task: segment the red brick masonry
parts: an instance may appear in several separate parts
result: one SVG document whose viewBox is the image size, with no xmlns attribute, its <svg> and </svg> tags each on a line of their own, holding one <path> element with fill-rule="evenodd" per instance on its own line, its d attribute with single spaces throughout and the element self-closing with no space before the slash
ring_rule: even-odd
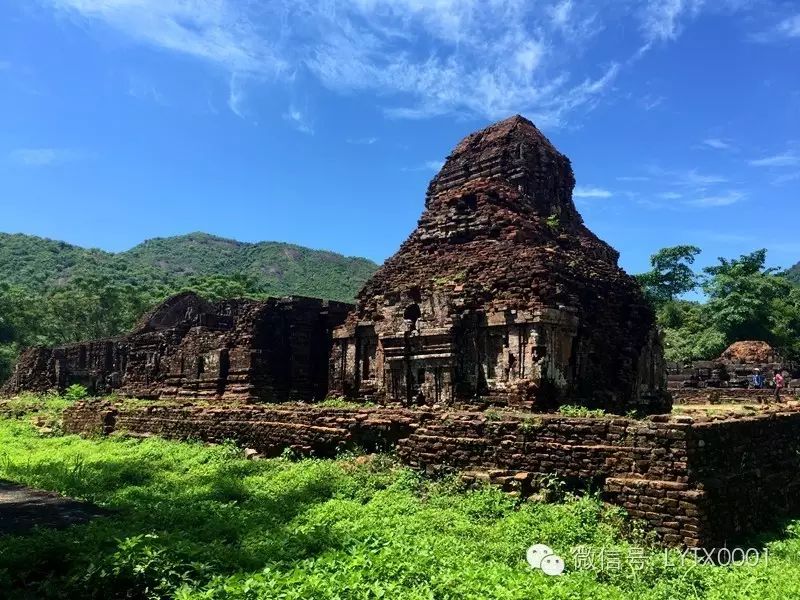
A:
<svg viewBox="0 0 800 600">
<path fill-rule="evenodd" d="M 216 443 L 229 438 L 271 457 L 289 447 L 304 455 L 333 456 L 342 449 L 360 447 L 370 451 L 395 448 L 402 462 L 431 474 L 458 471 L 481 471 L 498 480 L 524 480 L 541 475 L 555 475 L 575 487 L 599 489 L 606 500 L 624 507 L 632 517 L 645 520 L 667 545 L 717 547 L 765 526 L 774 518 L 792 514 L 800 508 L 800 412 L 773 412 L 727 420 L 696 422 L 686 417 L 655 416 L 642 420 L 620 417 L 579 418 L 548 414 L 495 414 L 383 408 L 327 408 L 293 404 L 216 408 L 192 406 L 152 406 L 144 408 L 121 408 L 105 402 L 78 403 L 65 412 L 64 425 L 68 432 L 91 434 L 153 434 L 175 439 L 193 438 Z"/>
</svg>

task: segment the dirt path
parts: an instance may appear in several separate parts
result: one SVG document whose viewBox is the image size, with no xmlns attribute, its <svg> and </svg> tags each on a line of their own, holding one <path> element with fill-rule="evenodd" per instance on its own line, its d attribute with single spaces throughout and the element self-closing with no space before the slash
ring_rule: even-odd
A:
<svg viewBox="0 0 800 600">
<path fill-rule="evenodd" d="M 30 488 L 0 479 L 0 535 L 11 533 L 23 533 L 36 526 L 58 528 L 84 522 L 108 513 L 98 507 L 89 503 L 79 501 L 50 492 Z"/>
</svg>

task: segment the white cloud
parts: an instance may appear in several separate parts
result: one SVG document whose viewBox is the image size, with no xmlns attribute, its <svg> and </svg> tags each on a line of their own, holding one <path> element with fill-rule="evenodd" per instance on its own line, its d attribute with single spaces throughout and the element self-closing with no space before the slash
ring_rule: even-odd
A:
<svg viewBox="0 0 800 600">
<path fill-rule="evenodd" d="M 651 178 L 647 176 L 622 176 L 615 178 L 621 182 L 643 182 L 650 181 Z"/>
<path fill-rule="evenodd" d="M 138 73 L 130 73 L 128 76 L 128 85 L 127 94 L 141 100 L 145 100 L 153 102 L 163 105 L 167 104 L 165 97 L 150 80 Z"/>
<path fill-rule="evenodd" d="M 388 116 L 414 118 L 458 112 L 487 118 L 503 117 L 523 111 L 543 125 L 561 125 L 574 111 L 590 111 L 613 84 L 619 69 L 613 60 L 578 73 L 563 60 L 552 61 L 554 54 L 562 59 L 582 50 L 581 46 L 599 27 L 589 28 L 595 17 L 568 0 L 557 3 L 549 14 L 522 0 L 347 0 L 275 0 L 268 3 L 236 2 L 229 0 L 46 0 L 65 16 L 108 25 L 144 45 L 192 56 L 224 70 L 231 81 L 228 108 L 242 117 L 243 84 L 280 81 L 289 86 L 299 71 L 313 74 L 325 87 L 341 92 L 366 91 L 382 98 Z"/>
<path fill-rule="evenodd" d="M 431 170 L 439 172 L 444 165 L 446 161 L 440 160 L 432 160 L 425 163 L 425 167 Z"/>
<path fill-rule="evenodd" d="M 674 200 L 679 199 L 683 197 L 683 194 L 675 192 L 665 192 L 659 194 L 658 197 L 662 199 L 669 200 Z"/>
<path fill-rule="evenodd" d="M 573 192 L 573 196 L 576 198 L 608 198 L 613 195 L 611 191 L 602 188 L 590 186 L 576 186 Z"/>
<path fill-rule="evenodd" d="M 670 185 L 690 187 L 704 187 L 728 182 L 728 178 L 721 175 L 705 173 L 701 173 L 697 169 L 681 170 L 664 169 L 657 166 L 652 166 L 647 169 L 652 175 L 665 183 Z"/>
<path fill-rule="evenodd" d="M 445 162 L 444 160 L 429 160 L 422 164 L 411 167 L 404 167 L 400 170 L 407 172 L 424 171 L 431 171 L 438 172 L 444 166 Z"/>
<path fill-rule="evenodd" d="M 22 148 L 11 151 L 9 157 L 12 162 L 18 165 L 29 167 L 47 167 L 83 159 L 87 156 L 84 152 L 74 149 L 64 148 L 40 147 L 38 148 Z"/>
<path fill-rule="evenodd" d="M 776 177 L 772 181 L 772 185 L 782 185 L 786 183 L 800 179 L 800 171 L 793 171 L 795 172 L 786 173 Z"/>
<path fill-rule="evenodd" d="M 718 150 L 733 150 L 734 148 L 733 144 L 723 139 L 717 138 L 708 138 L 703 140 L 702 144 L 707 147 Z"/>
<path fill-rule="evenodd" d="M 794 38 L 800 38 L 800 14 L 798 14 L 787 18 L 779 23 L 777 27 L 777 32 L 787 37 Z"/>
<path fill-rule="evenodd" d="M 572 0 L 562 0 L 550 8 L 549 11 L 553 24 L 557 27 L 562 28 L 567 28 L 570 24 L 573 5 Z"/>
<path fill-rule="evenodd" d="M 796 14 L 787 17 L 780 21 L 775 25 L 765 31 L 761 31 L 750 36 L 754 41 L 770 43 L 800 38 L 800 14 Z"/>
<path fill-rule="evenodd" d="M 243 117 L 246 86 L 279 83 L 290 88 L 299 77 L 310 75 L 327 88 L 344 93 L 363 92 L 374 95 L 392 118 L 420 118 L 449 113 L 493 119 L 523 112 L 545 127 L 564 125 L 577 114 L 585 115 L 613 90 L 622 66 L 630 64 L 630 56 L 601 52 L 595 60 L 589 52 L 594 38 L 608 24 L 617 27 L 620 18 L 639 18 L 642 44 L 676 39 L 685 23 L 703 8 L 740 1 L 728 0 L 705 4 L 702 0 L 629 0 L 609 4 L 600 10 L 574 0 L 546 0 L 544 4 L 522 0 L 274 0 L 267 2 L 226 0 L 43 0 L 67 17 L 114 28 L 141 44 L 186 55 L 208 63 L 230 79 L 228 106 L 236 114 Z M 662 101 L 656 97 L 647 103 L 651 108 Z"/>
<path fill-rule="evenodd" d="M 643 109 L 647 111 L 653 110 L 664 103 L 666 99 L 664 96 L 654 95 L 649 94 L 640 98 L 640 102 Z"/>
<path fill-rule="evenodd" d="M 678 37 L 681 31 L 683 19 L 695 16 L 704 3 L 704 0 L 646 0 L 643 4 L 641 19 L 643 32 L 647 43 L 672 40 Z"/>
<path fill-rule="evenodd" d="M 350 138 L 346 139 L 346 143 L 354 145 L 373 145 L 378 141 L 378 137 L 365 137 L 361 138 Z"/>
<path fill-rule="evenodd" d="M 86 18 L 101 21 L 145 44 L 197 57 L 236 72 L 272 74 L 286 68 L 286 62 L 276 54 L 275 50 L 258 31 L 254 23 L 231 3 L 225 0 L 48 0 L 55 8 L 69 15 L 79 15 Z"/>
<path fill-rule="evenodd" d="M 749 161 L 749 165 L 759 167 L 788 167 L 800 165 L 800 154 L 792 152 L 786 152 L 784 153 L 765 157 Z"/>
<path fill-rule="evenodd" d="M 227 104 L 232 113 L 242 119 L 246 119 L 247 117 L 245 106 L 246 95 L 241 80 L 242 76 L 234 71 L 230 77 L 228 89 L 229 91 Z"/>
<path fill-rule="evenodd" d="M 692 206 L 701 207 L 718 207 L 731 205 L 739 202 L 745 198 L 747 195 L 740 191 L 733 190 L 722 194 L 715 195 L 701 196 L 688 201 L 687 204 Z"/>
<path fill-rule="evenodd" d="M 286 113 L 284 113 L 283 118 L 299 131 L 306 134 L 313 135 L 314 131 L 313 125 L 306 112 L 300 109 L 294 105 L 290 105 Z"/>
</svg>

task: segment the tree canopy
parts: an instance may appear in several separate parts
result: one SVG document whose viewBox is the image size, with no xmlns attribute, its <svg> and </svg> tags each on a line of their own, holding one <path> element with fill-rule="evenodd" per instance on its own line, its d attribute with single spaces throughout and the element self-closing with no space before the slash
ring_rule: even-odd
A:
<svg viewBox="0 0 800 600">
<path fill-rule="evenodd" d="M 694 246 L 678 246 L 658 251 L 651 259 L 652 269 L 638 277 L 648 298 L 654 305 L 664 336 L 667 358 L 676 361 L 716 358 L 732 342 L 744 340 L 765 340 L 789 358 L 800 356 L 800 289 L 777 269 L 766 267 L 767 250 L 761 249 L 734 259 L 718 258 L 718 264 L 704 268 L 700 274 L 694 272 L 691 267 L 701 250 Z M 700 289 L 706 297 L 705 302 L 685 300 L 679 296 Z"/>
</svg>

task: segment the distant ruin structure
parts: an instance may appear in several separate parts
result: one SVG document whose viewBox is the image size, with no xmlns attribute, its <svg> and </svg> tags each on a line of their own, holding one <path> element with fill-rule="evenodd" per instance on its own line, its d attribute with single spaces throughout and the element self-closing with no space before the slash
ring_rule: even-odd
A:
<svg viewBox="0 0 800 600">
<path fill-rule="evenodd" d="M 644 299 L 636 282 L 618 267 L 618 253 L 586 228 L 571 198 L 575 181 L 570 163 L 528 119 L 517 115 L 464 138 L 429 185 L 423 214 L 415 231 L 359 292 L 356 309 L 336 332 L 331 361 L 331 391 L 347 396 L 428 405 L 493 404 L 549 410 L 567 402 L 619 413 L 630 411 L 664 412 L 671 406 L 664 388 L 664 364 L 653 312 Z"/>
<path fill-rule="evenodd" d="M 254 402 L 309 401 L 322 400 L 327 395 L 328 363 L 332 329 L 343 322 L 352 305 L 303 297 L 271 298 L 265 301 L 247 300 L 227 300 L 212 304 L 189 292 L 172 297 L 143 317 L 129 335 L 50 348 L 30 348 L 23 353 L 12 376 L 0 391 L 6 395 L 27 391 L 63 390 L 71 384 L 82 384 L 94 395 L 114 393 L 144 399 L 195 399 Z"/>
<path fill-rule="evenodd" d="M 674 400 L 679 403 L 702 403 L 711 400 L 718 402 L 765 402 L 773 398 L 772 381 L 775 372 L 780 371 L 784 377 L 785 391 L 795 394 L 800 386 L 800 371 L 797 364 L 785 359 L 765 341 L 738 341 L 729 346 L 718 358 L 711 360 L 701 360 L 684 363 L 667 363 L 667 385 Z"/>
</svg>

